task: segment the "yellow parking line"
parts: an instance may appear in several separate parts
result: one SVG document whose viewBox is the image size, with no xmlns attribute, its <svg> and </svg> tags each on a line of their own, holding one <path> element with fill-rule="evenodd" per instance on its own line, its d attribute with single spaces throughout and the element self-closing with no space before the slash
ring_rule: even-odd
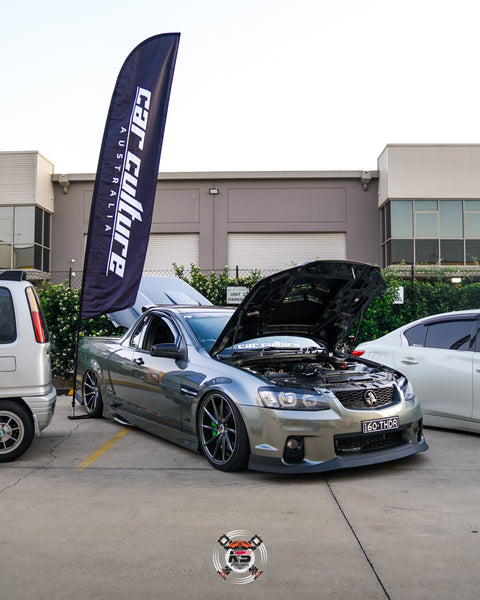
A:
<svg viewBox="0 0 480 600">
<path fill-rule="evenodd" d="M 93 453 L 77 465 L 73 470 L 83 470 L 90 466 L 94 462 L 130 431 L 131 427 L 126 427 L 121 430 L 114 436 L 108 441 Z"/>
</svg>

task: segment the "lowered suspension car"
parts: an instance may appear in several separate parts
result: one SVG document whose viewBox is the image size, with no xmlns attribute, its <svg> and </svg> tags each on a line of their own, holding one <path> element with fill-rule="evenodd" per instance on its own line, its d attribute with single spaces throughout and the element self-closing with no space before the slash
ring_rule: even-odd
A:
<svg viewBox="0 0 480 600">
<path fill-rule="evenodd" d="M 259 282 L 236 309 L 194 305 L 159 305 L 147 308 L 122 338 L 83 338 L 79 346 L 76 385 L 76 396 L 90 416 L 104 416 L 120 423 L 134 426 L 201 453 L 217 470 L 232 471 L 247 468 L 263 471 L 293 473 L 317 472 L 371 464 L 402 458 L 427 449 L 422 429 L 422 411 L 408 380 L 395 370 L 335 351 L 339 340 L 371 301 L 385 287 L 379 269 L 370 265 L 345 261 L 315 261 L 280 272 Z"/>
</svg>

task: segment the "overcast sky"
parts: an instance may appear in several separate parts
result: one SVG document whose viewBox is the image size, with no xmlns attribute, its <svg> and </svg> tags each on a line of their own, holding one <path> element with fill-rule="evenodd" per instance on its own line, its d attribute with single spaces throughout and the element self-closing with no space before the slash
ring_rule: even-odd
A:
<svg viewBox="0 0 480 600">
<path fill-rule="evenodd" d="M 387 143 L 480 143 L 479 43 L 480 1 L 474 0 L 84 0 L 18 0 L 2 4 L 0 11 L 0 66 L 1 70 L 0 119 L 0 150 L 38 150 L 55 165 L 56 173 L 95 173 L 109 103 L 119 70 L 130 51 L 143 40 L 158 33 L 181 32 L 181 37 L 160 164 L 160 171 L 291 170 L 375 170 L 377 158 Z"/>
</svg>

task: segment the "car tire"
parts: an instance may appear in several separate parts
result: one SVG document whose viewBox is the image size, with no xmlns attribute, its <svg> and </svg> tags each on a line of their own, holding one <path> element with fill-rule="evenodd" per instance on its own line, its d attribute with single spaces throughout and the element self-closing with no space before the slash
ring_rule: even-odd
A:
<svg viewBox="0 0 480 600">
<path fill-rule="evenodd" d="M 212 466 L 221 471 L 238 471 L 247 468 L 250 452 L 249 440 L 245 425 L 238 409 L 233 401 L 227 396 L 219 392 L 209 394 L 202 399 L 198 410 L 197 427 L 200 450 Z"/>
<path fill-rule="evenodd" d="M 12 401 L 0 401 L 0 463 L 12 461 L 24 454 L 30 446 L 34 437 L 34 430 L 33 421 L 30 415 L 24 407 Z"/>
<path fill-rule="evenodd" d="M 103 413 L 103 400 L 97 376 L 93 370 L 89 369 L 85 373 L 82 380 L 82 403 L 86 412 L 90 417 L 95 418 L 101 417 Z"/>
</svg>

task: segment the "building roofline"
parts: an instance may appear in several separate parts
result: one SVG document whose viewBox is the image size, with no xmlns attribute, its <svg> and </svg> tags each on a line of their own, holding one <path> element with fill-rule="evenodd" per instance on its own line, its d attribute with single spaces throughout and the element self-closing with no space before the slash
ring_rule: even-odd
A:
<svg viewBox="0 0 480 600">
<path fill-rule="evenodd" d="M 461 143 L 430 143 L 387 143 L 384 148 L 391 147 L 421 147 L 419 148 L 428 147 L 479 147 L 480 143 L 467 143 L 469 142 Z"/>
<path fill-rule="evenodd" d="M 213 180 L 217 181 L 221 180 L 240 179 L 262 180 L 269 179 L 361 179 L 365 173 L 369 173 L 372 179 L 378 178 L 379 174 L 377 170 L 371 171 L 337 171 L 233 171 L 191 172 L 159 172 L 158 177 L 158 181 L 181 180 Z M 95 173 L 80 173 L 62 174 L 54 173 L 52 176 L 52 182 L 58 182 L 68 178 L 69 182 L 95 181 Z"/>
<path fill-rule="evenodd" d="M 37 150 L 31 150 L 9 151 L 4 151 L 0 150 L 0 156 L 4 156 L 11 155 L 9 156 L 18 155 L 33 155 L 41 157 L 47 162 L 54 167 L 54 164 L 39 151 Z"/>
</svg>

